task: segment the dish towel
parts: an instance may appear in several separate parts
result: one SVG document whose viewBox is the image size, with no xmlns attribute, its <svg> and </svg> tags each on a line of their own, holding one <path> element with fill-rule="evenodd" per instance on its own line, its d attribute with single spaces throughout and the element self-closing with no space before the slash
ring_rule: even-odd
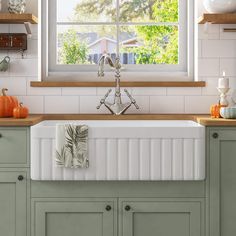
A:
<svg viewBox="0 0 236 236">
<path fill-rule="evenodd" d="M 88 126 L 86 125 L 80 125 L 68 124 L 64 125 L 58 124 L 56 126 L 56 163 L 57 167 L 76 168 L 88 168 L 89 166 L 88 153 Z"/>
</svg>

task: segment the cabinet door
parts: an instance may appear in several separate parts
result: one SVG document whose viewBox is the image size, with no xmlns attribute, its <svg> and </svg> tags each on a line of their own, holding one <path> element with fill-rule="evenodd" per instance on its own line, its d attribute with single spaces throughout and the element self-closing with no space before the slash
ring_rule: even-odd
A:
<svg viewBox="0 0 236 236">
<path fill-rule="evenodd" d="M 27 201 L 26 196 L 27 191 L 26 188 L 26 182 L 25 178 L 26 174 L 22 172 L 0 172 L 0 235 L 9 236 L 27 236 L 26 224 L 27 220 L 26 210 L 27 212 L 26 201 Z"/>
<path fill-rule="evenodd" d="M 102 201 L 67 199 L 48 199 L 40 200 L 34 200 L 32 205 L 33 209 L 32 229 L 33 229 L 32 235 L 37 236 L 73 236 L 77 235 L 82 236 L 115 236 L 116 218 L 116 205 L 114 201 Z"/>
<path fill-rule="evenodd" d="M 209 227 L 209 236 L 229 236 L 236 235 L 236 226 L 235 222 L 236 218 L 236 206 L 235 202 L 236 196 L 236 128 L 221 128 L 215 129 L 211 128 L 209 132 L 209 158 L 209 174 L 207 184 L 208 182 L 208 193 L 210 218 Z"/>
<path fill-rule="evenodd" d="M 174 202 L 170 201 L 166 202 L 156 201 L 151 200 L 149 201 L 144 199 L 143 201 L 125 201 L 121 203 L 122 208 L 120 236 L 198 236 L 202 235 L 201 232 L 201 202 Z"/>
<path fill-rule="evenodd" d="M 29 154 L 28 156 L 29 148 L 29 136 L 28 132 L 29 132 L 27 128 L 11 128 L 7 127 L 5 128 L 1 127 L 0 130 L 0 167 L 28 167 L 29 160 L 28 162 Z"/>
</svg>

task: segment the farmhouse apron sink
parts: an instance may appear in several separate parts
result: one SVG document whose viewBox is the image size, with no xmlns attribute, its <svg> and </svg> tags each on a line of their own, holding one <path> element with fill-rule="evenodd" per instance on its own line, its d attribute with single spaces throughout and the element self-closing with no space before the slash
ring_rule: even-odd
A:
<svg viewBox="0 0 236 236">
<path fill-rule="evenodd" d="M 168 181 L 205 180 L 205 127 L 202 126 L 192 121 L 178 120 L 136 121 L 104 121 L 90 121 L 86 120 L 76 121 L 58 121 L 44 121 L 36 125 L 31 127 L 31 178 L 34 180 L 56 180 L 60 181 L 67 180 L 100 181 L 110 181 L 115 180 L 126 181 Z M 55 165 L 55 142 L 56 124 L 69 124 L 67 123 L 84 124 L 89 125 L 89 168 L 81 169 L 60 168 Z"/>
</svg>

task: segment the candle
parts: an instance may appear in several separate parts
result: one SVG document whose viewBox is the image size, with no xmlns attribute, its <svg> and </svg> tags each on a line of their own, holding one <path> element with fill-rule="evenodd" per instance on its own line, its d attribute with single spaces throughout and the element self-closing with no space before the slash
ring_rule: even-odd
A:
<svg viewBox="0 0 236 236">
<path fill-rule="evenodd" d="M 226 78 L 225 75 L 225 71 L 223 71 L 223 77 L 221 78 L 219 78 L 218 83 L 218 88 L 229 88 L 229 78 Z"/>
</svg>

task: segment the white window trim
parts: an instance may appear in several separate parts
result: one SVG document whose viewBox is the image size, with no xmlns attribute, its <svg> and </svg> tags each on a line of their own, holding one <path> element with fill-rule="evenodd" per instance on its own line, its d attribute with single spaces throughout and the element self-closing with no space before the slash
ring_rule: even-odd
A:
<svg viewBox="0 0 236 236">
<path fill-rule="evenodd" d="M 187 41 L 183 39 L 187 45 L 187 55 L 185 58 L 187 62 L 181 65 L 185 64 L 187 68 L 183 72 L 183 68 L 174 69 L 174 65 L 138 65 L 125 65 L 126 68 L 129 68 L 129 71 L 122 70 L 122 80 L 125 81 L 192 81 L 197 78 L 197 51 L 194 45 L 196 45 L 198 39 L 197 34 L 197 27 L 195 27 L 196 21 L 196 1 L 192 0 L 178 0 L 185 2 L 188 10 L 186 18 L 188 25 L 183 29 L 179 28 L 187 33 Z M 60 66 L 60 69 L 56 67 L 52 68 L 58 70 L 55 72 L 49 72 L 49 51 L 55 53 L 55 50 L 51 50 L 52 45 L 49 45 L 49 38 L 52 32 L 50 27 L 49 10 L 48 4 L 53 2 L 56 0 L 41 0 L 39 3 L 39 10 L 41 17 L 39 23 L 39 47 L 39 52 L 41 52 L 39 60 L 39 72 L 40 80 L 49 81 L 84 81 L 88 82 L 93 81 L 98 81 L 97 74 L 97 66 L 80 66 L 81 72 L 75 70 L 79 67 L 72 65 Z M 114 76 L 113 72 L 108 72 L 104 78 L 99 81 L 110 81 Z M 184 17 L 178 21 L 181 27 L 181 20 L 184 21 Z"/>
</svg>

